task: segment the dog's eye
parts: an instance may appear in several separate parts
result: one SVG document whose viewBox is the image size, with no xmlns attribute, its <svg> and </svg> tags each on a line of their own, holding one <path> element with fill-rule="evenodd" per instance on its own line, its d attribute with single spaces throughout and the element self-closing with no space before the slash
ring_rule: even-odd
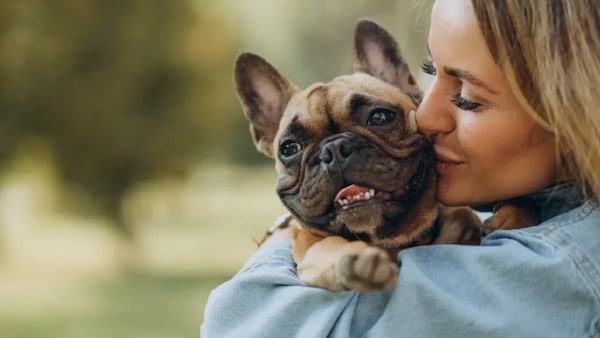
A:
<svg viewBox="0 0 600 338">
<path fill-rule="evenodd" d="M 367 126 L 380 126 L 385 125 L 393 121 L 396 113 L 391 110 L 383 108 L 377 108 L 372 111 L 369 116 L 367 120 Z"/>
<path fill-rule="evenodd" d="M 302 145 L 300 143 L 290 140 L 286 140 L 280 145 L 279 152 L 283 157 L 289 157 L 297 153 L 298 152 L 302 149 Z"/>
</svg>

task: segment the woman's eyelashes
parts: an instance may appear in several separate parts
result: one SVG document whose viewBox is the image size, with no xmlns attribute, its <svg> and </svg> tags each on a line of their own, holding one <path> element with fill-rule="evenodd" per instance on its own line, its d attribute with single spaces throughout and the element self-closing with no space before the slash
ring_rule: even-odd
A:
<svg viewBox="0 0 600 338">
<path fill-rule="evenodd" d="M 471 111 L 476 109 L 480 107 L 482 104 L 468 100 L 463 97 L 460 92 L 456 92 L 458 93 L 454 94 L 451 100 L 453 104 L 457 106 L 459 109 Z"/>
<path fill-rule="evenodd" d="M 452 96 L 451 102 L 460 109 L 465 110 L 474 110 L 482 106 L 482 104 L 477 102 L 470 101 L 463 97 L 459 91 Z M 423 72 L 429 75 L 436 75 L 436 69 L 431 59 L 427 58 L 422 62 L 421 68 Z"/>
<path fill-rule="evenodd" d="M 431 59 L 425 59 L 422 64 L 421 67 L 422 71 L 427 74 L 430 75 L 436 75 L 436 70 Z"/>
</svg>

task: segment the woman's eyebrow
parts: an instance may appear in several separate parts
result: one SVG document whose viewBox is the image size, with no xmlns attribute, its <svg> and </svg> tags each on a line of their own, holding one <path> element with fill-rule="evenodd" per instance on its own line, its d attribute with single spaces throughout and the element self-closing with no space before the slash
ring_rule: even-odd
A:
<svg viewBox="0 0 600 338">
<path fill-rule="evenodd" d="M 467 71 L 451 67 L 444 67 L 444 71 L 447 75 L 461 79 L 466 81 L 472 84 L 480 87 L 492 94 L 496 95 L 499 93 L 493 89 L 488 86 L 482 81 Z M 431 52 L 428 43 L 427 46 L 427 56 L 431 61 Z"/>
<path fill-rule="evenodd" d="M 444 71 L 447 75 L 461 79 L 470 83 L 474 85 L 482 88 L 492 94 L 496 95 L 499 93 L 487 85 L 487 84 L 480 80 L 468 71 L 463 70 L 445 66 Z"/>
</svg>

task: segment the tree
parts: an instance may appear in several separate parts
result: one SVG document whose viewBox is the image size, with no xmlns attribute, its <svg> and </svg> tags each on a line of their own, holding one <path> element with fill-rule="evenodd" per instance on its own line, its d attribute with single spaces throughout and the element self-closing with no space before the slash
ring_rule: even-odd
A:
<svg viewBox="0 0 600 338">
<path fill-rule="evenodd" d="M 214 80 L 230 69 L 230 60 L 215 58 L 220 54 L 229 53 L 232 43 L 228 34 L 220 34 L 218 44 L 209 46 L 203 36 L 207 32 L 226 31 L 210 20 L 210 7 L 199 14 L 188 1 L 156 0 L 108 1 L 102 0 L 79 1 L 75 0 L 35 1 L 7 0 L 0 3 L 0 165 L 11 159 L 17 146 L 31 137 L 44 139 L 50 144 L 53 157 L 59 173 L 66 183 L 90 195 L 98 211 L 109 215 L 120 229 L 127 230 L 121 216 L 121 199 L 128 189 L 140 182 L 168 175 L 183 175 L 201 155 L 208 135 L 214 134 L 215 125 L 204 123 L 202 111 L 220 111 L 230 109 L 232 100 L 216 97 L 215 92 L 224 92 L 230 84 L 230 79 Z"/>
</svg>

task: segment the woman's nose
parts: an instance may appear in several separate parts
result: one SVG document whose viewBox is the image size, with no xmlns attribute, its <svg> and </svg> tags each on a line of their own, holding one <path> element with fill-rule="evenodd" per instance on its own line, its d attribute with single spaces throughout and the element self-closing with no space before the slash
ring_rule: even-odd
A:
<svg viewBox="0 0 600 338">
<path fill-rule="evenodd" d="M 425 94 L 424 98 L 419 106 L 415 117 L 418 130 L 422 133 L 430 136 L 440 133 L 449 133 L 453 131 L 455 127 L 455 123 L 453 113 L 452 104 L 450 100 L 438 87 L 434 81 L 430 88 Z"/>
</svg>

